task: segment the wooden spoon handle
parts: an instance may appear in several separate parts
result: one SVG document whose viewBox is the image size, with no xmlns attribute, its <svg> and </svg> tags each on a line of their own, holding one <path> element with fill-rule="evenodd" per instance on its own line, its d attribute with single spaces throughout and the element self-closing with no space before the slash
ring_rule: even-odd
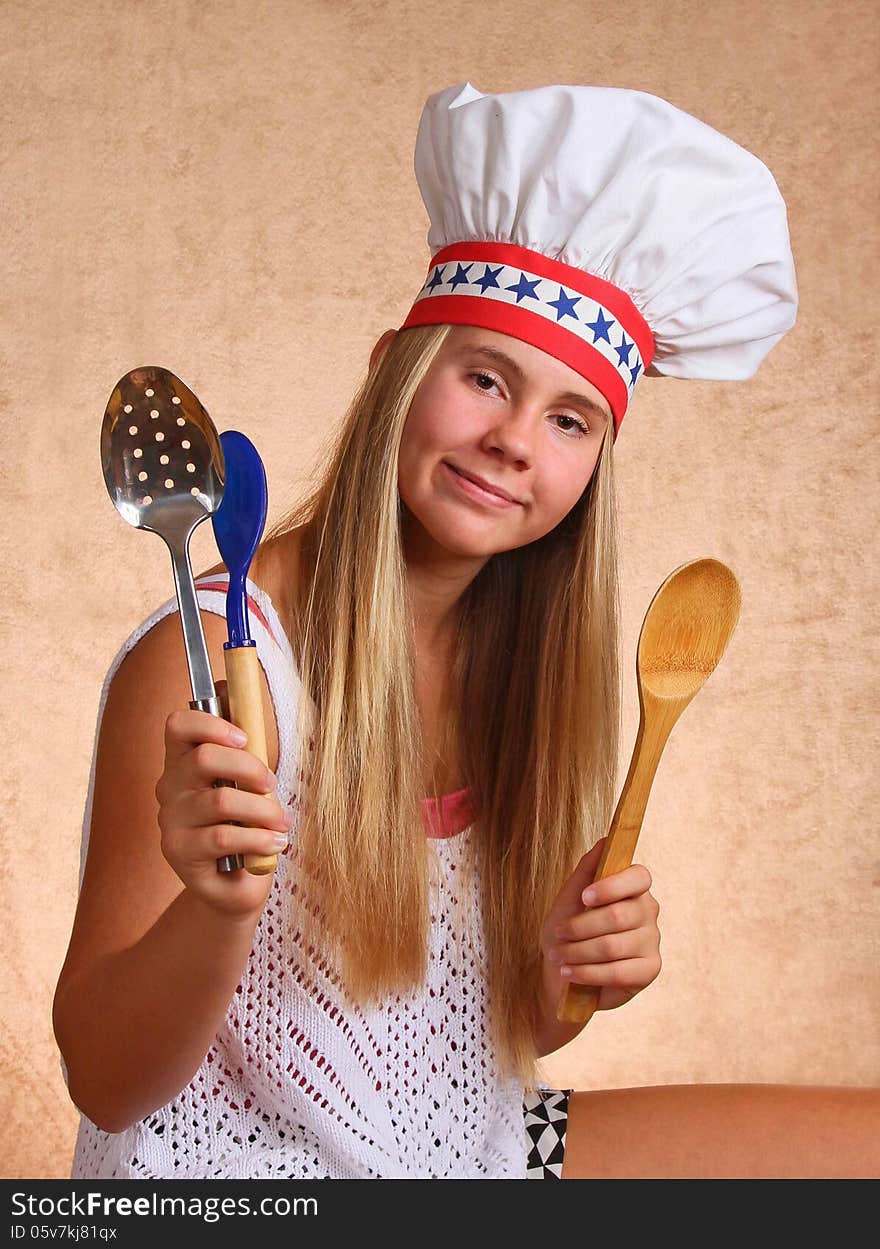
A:
<svg viewBox="0 0 880 1249">
<path fill-rule="evenodd" d="M 627 776 L 623 786 L 594 879 L 599 880 L 623 870 L 631 865 L 656 770 L 670 731 L 685 703 L 677 700 L 657 700 L 644 692 L 640 723 Z M 564 1022 L 585 1023 L 593 1016 L 601 992 L 598 987 L 567 983 L 563 989 L 557 1010 L 557 1019 Z"/>
<path fill-rule="evenodd" d="M 259 662 L 255 645 L 224 649 L 224 658 L 230 721 L 247 733 L 248 739 L 246 749 L 255 755 L 268 767 L 268 753 L 265 728 Z M 277 863 L 277 855 L 265 856 L 249 854 L 244 856 L 244 865 L 247 871 L 255 875 L 265 875 L 274 871 Z"/>
</svg>

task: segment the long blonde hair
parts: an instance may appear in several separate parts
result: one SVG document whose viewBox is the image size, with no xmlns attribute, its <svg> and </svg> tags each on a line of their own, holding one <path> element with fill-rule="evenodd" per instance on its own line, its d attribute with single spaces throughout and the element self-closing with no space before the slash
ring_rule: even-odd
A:
<svg viewBox="0 0 880 1249">
<path fill-rule="evenodd" d="M 294 528 L 305 525 L 300 594 L 284 618 L 303 684 L 298 733 L 308 767 L 296 841 L 297 864 L 309 882 L 300 919 L 304 944 L 331 953 L 352 999 L 365 1003 L 424 984 L 430 943 L 432 850 L 421 820 L 425 755 L 415 681 L 413 622 L 408 597 L 397 478 L 399 445 L 413 396 L 451 327 L 431 326 L 399 331 L 357 391 L 320 479 L 308 497 L 277 522 L 264 541 L 269 545 Z M 462 768 L 476 808 L 470 865 L 481 893 L 490 1022 L 499 1070 L 533 1087 L 538 1077 L 535 1037 L 541 980 L 541 930 L 557 892 L 580 858 L 606 831 L 613 811 L 620 725 L 618 652 L 619 600 L 611 422 L 596 468 L 579 502 L 552 531 L 534 543 L 492 556 L 460 598 L 447 730 L 459 745 Z"/>
</svg>

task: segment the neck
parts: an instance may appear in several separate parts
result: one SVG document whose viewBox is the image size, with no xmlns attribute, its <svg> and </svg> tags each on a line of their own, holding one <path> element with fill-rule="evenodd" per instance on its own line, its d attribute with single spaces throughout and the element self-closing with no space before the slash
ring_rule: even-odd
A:
<svg viewBox="0 0 880 1249">
<path fill-rule="evenodd" d="M 487 561 L 486 557 L 459 556 L 442 549 L 420 529 L 417 536 L 410 525 L 409 532 L 404 531 L 404 547 L 407 570 L 407 579 L 416 643 L 420 650 L 430 656 L 437 657 L 448 654 L 458 623 L 460 601 L 465 591 Z"/>
</svg>

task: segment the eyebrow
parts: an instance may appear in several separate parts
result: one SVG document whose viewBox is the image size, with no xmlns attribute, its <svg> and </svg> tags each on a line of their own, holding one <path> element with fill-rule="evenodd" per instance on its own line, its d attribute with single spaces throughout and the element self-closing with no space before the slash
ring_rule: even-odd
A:
<svg viewBox="0 0 880 1249">
<path fill-rule="evenodd" d="M 481 355 L 506 366 L 522 384 L 526 381 L 526 376 L 522 368 L 515 360 L 500 349 L 475 343 L 468 343 L 461 346 L 461 352 Z M 580 393 L 569 391 L 559 396 L 559 402 L 572 402 L 582 405 L 596 415 L 606 420 L 610 420 L 609 414 L 594 400 Z"/>
</svg>

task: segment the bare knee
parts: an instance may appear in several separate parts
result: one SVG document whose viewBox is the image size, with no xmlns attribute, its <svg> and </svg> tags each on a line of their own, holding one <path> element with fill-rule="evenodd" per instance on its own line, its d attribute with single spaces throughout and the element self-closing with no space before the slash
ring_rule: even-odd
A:
<svg viewBox="0 0 880 1249">
<path fill-rule="evenodd" d="M 570 1095 L 563 1178 L 874 1178 L 880 1169 L 880 1089 L 762 1084 L 694 1084 L 596 1091 L 577 1091 Z"/>
</svg>

